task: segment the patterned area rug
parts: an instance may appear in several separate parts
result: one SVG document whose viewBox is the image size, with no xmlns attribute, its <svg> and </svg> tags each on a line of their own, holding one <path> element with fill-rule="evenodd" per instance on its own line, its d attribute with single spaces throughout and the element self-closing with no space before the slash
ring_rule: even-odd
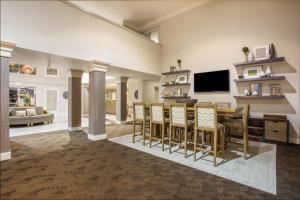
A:
<svg viewBox="0 0 300 200">
<path fill-rule="evenodd" d="M 158 142 L 154 142 L 155 145 L 150 148 L 148 141 L 144 147 L 141 137 L 136 143 L 132 143 L 132 136 L 128 135 L 119 137 L 110 139 L 110 141 L 151 154 L 155 156 L 169 160 L 186 166 L 212 174 L 221 177 L 267 192 L 272 194 L 276 194 L 276 145 L 250 141 L 249 146 L 251 157 L 245 160 L 243 156 L 242 140 L 232 139 L 232 143 L 229 143 L 225 153 L 224 160 L 220 158 L 217 158 L 218 166 L 214 167 L 213 164 L 213 156 L 205 154 L 198 153 L 197 160 L 193 161 L 193 152 L 191 147 L 188 151 L 188 157 L 184 159 L 184 150 L 178 146 L 172 148 L 172 153 L 170 154 L 168 149 L 168 145 L 165 145 L 165 151 L 162 151 L 161 144 Z M 241 143 L 239 145 L 233 143 Z"/>
</svg>

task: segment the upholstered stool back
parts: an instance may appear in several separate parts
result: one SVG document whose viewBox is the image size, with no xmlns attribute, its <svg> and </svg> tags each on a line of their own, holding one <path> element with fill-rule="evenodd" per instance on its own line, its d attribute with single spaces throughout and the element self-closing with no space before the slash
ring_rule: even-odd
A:
<svg viewBox="0 0 300 200">
<path fill-rule="evenodd" d="M 181 127 L 187 126 L 187 119 L 186 108 L 186 104 L 181 103 L 177 103 L 175 104 L 171 104 L 170 109 L 170 114 L 171 124 L 174 125 L 183 126 Z"/>
<path fill-rule="evenodd" d="M 215 104 L 203 106 L 204 105 L 197 105 L 196 103 L 195 108 L 195 122 L 196 127 L 205 130 L 214 130 L 217 126 L 217 108 Z"/>
<path fill-rule="evenodd" d="M 164 105 L 161 103 L 154 103 L 156 104 L 151 104 L 150 109 L 150 118 L 151 122 L 159 123 L 163 123 L 164 121 Z"/>
</svg>

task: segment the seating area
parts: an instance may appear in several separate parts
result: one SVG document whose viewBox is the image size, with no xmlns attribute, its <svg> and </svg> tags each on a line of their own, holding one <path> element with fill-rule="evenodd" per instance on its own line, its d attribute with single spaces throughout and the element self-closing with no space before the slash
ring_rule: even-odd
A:
<svg viewBox="0 0 300 200">
<path fill-rule="evenodd" d="M 136 140 L 136 135 L 142 135 L 144 147 L 147 139 L 149 142 L 149 146 L 151 149 L 153 141 L 157 141 L 162 144 L 162 151 L 166 150 L 164 144 L 168 144 L 169 153 L 172 153 L 172 147 L 177 146 L 184 149 L 184 157 L 187 157 L 188 144 L 193 144 L 194 160 L 195 162 L 197 159 L 197 152 L 201 152 L 203 156 L 208 153 L 212 153 L 214 158 L 213 163 L 216 167 L 216 158 L 219 154 L 224 159 L 224 150 L 231 137 L 230 132 L 231 127 L 238 128 L 243 131 L 243 147 L 245 160 L 248 155 L 248 128 L 249 106 L 248 104 L 241 108 L 233 108 L 229 107 L 230 103 L 216 103 L 204 102 L 200 103 L 196 103 L 193 107 L 189 107 L 184 103 L 165 104 L 161 103 L 146 104 L 144 103 L 133 103 L 133 144 Z M 141 132 L 136 133 L 136 127 L 139 123 Z M 220 121 L 220 117 L 224 117 Z"/>
<path fill-rule="evenodd" d="M 9 110 L 9 124 L 10 126 L 19 125 L 23 125 L 32 126 L 35 124 L 45 123 L 50 124 L 48 123 L 53 123 L 54 118 L 54 114 L 52 113 L 48 113 L 42 108 L 44 107 L 32 107 L 28 108 L 24 107 L 11 107 Z"/>
</svg>

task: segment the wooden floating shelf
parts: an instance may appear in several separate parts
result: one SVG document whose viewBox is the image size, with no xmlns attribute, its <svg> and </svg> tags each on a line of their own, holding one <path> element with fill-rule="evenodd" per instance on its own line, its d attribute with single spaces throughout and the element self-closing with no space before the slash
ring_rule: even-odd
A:
<svg viewBox="0 0 300 200">
<path fill-rule="evenodd" d="M 245 66 L 259 64 L 271 63 L 276 62 L 280 62 L 285 61 L 285 57 L 276 57 L 278 58 L 269 59 L 259 60 L 246 62 L 236 63 L 232 64 L 236 67 Z"/>
<path fill-rule="evenodd" d="M 281 80 L 285 79 L 285 76 L 277 76 L 273 77 L 263 77 L 259 78 L 247 79 L 236 79 L 233 81 L 238 82 L 247 82 L 260 81 L 264 81 L 277 80 Z"/>
<path fill-rule="evenodd" d="M 179 84 L 172 84 L 167 85 L 165 84 L 161 86 L 165 87 L 170 87 L 183 86 L 188 86 L 192 84 L 188 83 L 181 83 Z"/>
<path fill-rule="evenodd" d="M 183 74 L 190 73 L 190 70 L 179 70 L 181 71 L 167 72 L 161 74 L 163 75 L 170 75 Z"/>
<path fill-rule="evenodd" d="M 166 96 L 161 98 L 168 99 L 188 99 L 192 98 L 188 96 L 186 97 L 181 96 L 177 97 L 173 96 L 175 97 L 167 96 L 169 97 Z"/>
<path fill-rule="evenodd" d="M 273 96 L 268 95 L 264 95 L 262 96 L 234 96 L 234 98 L 239 99 L 282 99 L 286 97 L 284 95 L 280 95 L 276 96 L 275 95 Z"/>
</svg>

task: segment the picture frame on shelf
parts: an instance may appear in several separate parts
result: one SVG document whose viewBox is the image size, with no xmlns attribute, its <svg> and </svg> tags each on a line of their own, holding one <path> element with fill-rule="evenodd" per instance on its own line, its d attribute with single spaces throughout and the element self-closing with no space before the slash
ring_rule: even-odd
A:
<svg viewBox="0 0 300 200">
<path fill-rule="evenodd" d="M 174 66 L 170 66 L 170 72 L 175 72 L 176 71 L 176 67 Z"/>
<path fill-rule="evenodd" d="M 186 74 L 182 74 L 184 75 L 178 75 L 175 81 L 175 84 L 183 84 L 188 82 L 188 75 Z"/>
<path fill-rule="evenodd" d="M 270 84 L 269 86 L 270 92 L 270 96 L 277 96 L 281 95 L 281 91 L 280 84 Z"/>
<path fill-rule="evenodd" d="M 262 83 L 251 83 L 250 86 L 250 94 L 253 96 L 261 96 L 262 94 Z"/>
<path fill-rule="evenodd" d="M 256 60 L 260 60 L 269 59 L 270 57 L 270 49 L 269 45 L 263 45 L 265 46 L 254 47 L 253 49 L 254 59 Z"/>
<path fill-rule="evenodd" d="M 243 78 L 245 79 L 260 78 L 260 75 L 263 70 L 263 66 L 259 65 L 260 66 L 248 67 L 243 69 Z"/>
</svg>

